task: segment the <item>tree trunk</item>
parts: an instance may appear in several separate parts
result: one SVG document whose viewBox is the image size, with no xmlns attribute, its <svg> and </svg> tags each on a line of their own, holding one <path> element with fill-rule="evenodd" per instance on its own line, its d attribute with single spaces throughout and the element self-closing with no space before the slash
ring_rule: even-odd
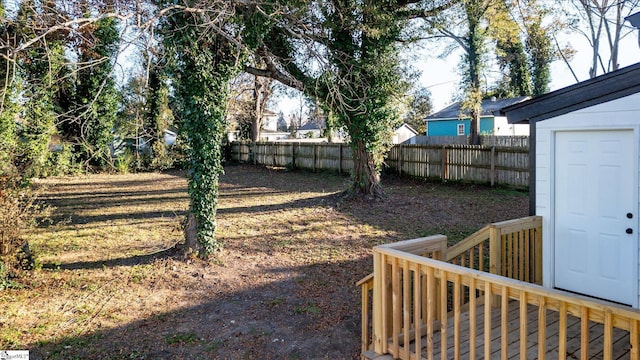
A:
<svg viewBox="0 0 640 360">
<path fill-rule="evenodd" d="M 185 254 L 189 254 L 194 253 L 198 254 L 200 252 L 201 248 L 197 238 L 197 220 L 195 216 L 192 212 L 189 212 L 187 216 L 186 223 L 184 229 L 185 242 L 184 249 Z"/>
<path fill-rule="evenodd" d="M 382 198 L 384 195 L 381 184 L 380 175 L 378 171 L 374 160 L 371 153 L 367 151 L 364 142 L 360 141 L 356 141 L 354 145 L 352 145 L 354 165 L 352 191 L 356 194 L 372 196 L 376 198 Z"/>
<path fill-rule="evenodd" d="M 260 134 L 262 122 L 263 111 L 261 98 L 262 86 L 263 86 L 258 77 L 256 77 L 254 81 L 254 86 L 253 99 L 254 103 L 253 116 L 253 120 L 251 124 L 251 138 L 254 143 L 260 139 Z"/>
<path fill-rule="evenodd" d="M 480 145 L 480 113 L 477 109 L 473 108 L 470 112 L 470 130 L 469 145 Z"/>
<path fill-rule="evenodd" d="M 481 9 L 482 4 L 478 3 L 468 3 L 466 7 L 467 18 L 469 23 L 469 32 L 467 41 L 468 83 L 466 98 L 464 107 L 469 110 L 470 118 L 470 135 L 469 142 L 472 146 L 480 144 L 480 120 L 482 109 L 482 88 L 481 75 L 484 36 L 480 23 L 486 8 Z"/>
</svg>

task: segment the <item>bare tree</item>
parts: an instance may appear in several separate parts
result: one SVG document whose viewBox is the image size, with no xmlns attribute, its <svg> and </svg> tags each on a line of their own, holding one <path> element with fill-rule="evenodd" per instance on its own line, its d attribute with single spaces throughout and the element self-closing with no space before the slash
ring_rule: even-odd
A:
<svg viewBox="0 0 640 360">
<path fill-rule="evenodd" d="M 488 17 L 490 9 L 497 4 L 498 0 L 461 0 L 456 7 L 452 7 L 440 17 L 433 19 L 429 19 L 429 26 L 435 33 L 434 38 L 449 38 L 463 50 L 463 58 L 461 62 L 463 74 L 464 94 L 463 109 L 468 111 L 471 119 L 469 144 L 479 144 L 481 106 L 482 98 L 482 89 L 484 82 L 482 74 L 487 63 L 489 24 Z"/>
<path fill-rule="evenodd" d="M 270 97 L 272 94 L 272 85 L 273 79 L 264 77 L 254 76 L 254 85 L 252 103 L 253 101 L 252 122 L 252 136 L 251 140 L 254 142 L 260 140 L 260 133 L 262 129 L 265 110 Z"/>
<path fill-rule="evenodd" d="M 258 141 L 263 128 L 264 114 L 272 97 L 274 82 L 271 78 L 256 76 L 246 73 L 240 73 L 232 82 L 230 86 L 230 94 L 228 108 L 228 117 L 232 126 L 239 132 L 240 138 L 254 141 Z"/>
<path fill-rule="evenodd" d="M 637 11 L 640 0 L 569 0 L 568 3 L 569 25 L 572 30 L 581 35 L 588 41 L 591 48 L 591 57 L 589 73 L 591 79 L 599 74 L 613 71 L 619 68 L 618 58 L 620 41 L 632 32 L 633 28 L 624 22 L 625 17 Z"/>
</svg>

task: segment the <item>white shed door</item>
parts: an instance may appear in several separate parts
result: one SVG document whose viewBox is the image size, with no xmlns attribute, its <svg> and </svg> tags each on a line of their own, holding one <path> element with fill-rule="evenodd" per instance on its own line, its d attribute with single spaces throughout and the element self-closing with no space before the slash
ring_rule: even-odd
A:
<svg viewBox="0 0 640 360">
<path fill-rule="evenodd" d="M 636 296 L 634 283 L 637 279 L 638 266 L 634 264 L 635 254 L 638 250 L 637 202 L 633 176 L 635 156 L 632 130 L 614 131 L 587 131 L 555 132 L 555 228 L 554 232 L 555 256 L 555 287 L 595 297 L 632 305 Z"/>
</svg>

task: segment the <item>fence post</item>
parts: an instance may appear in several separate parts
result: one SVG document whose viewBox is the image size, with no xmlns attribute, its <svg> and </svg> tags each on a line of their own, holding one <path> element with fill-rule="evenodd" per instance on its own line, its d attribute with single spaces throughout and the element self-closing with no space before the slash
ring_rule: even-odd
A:
<svg viewBox="0 0 640 360">
<path fill-rule="evenodd" d="M 342 174 L 342 169 L 343 149 L 343 145 L 341 142 L 339 145 L 339 159 L 338 170 L 339 174 Z"/>
<path fill-rule="evenodd" d="M 446 145 L 442 145 L 441 165 L 441 177 L 443 182 L 446 181 L 447 177 L 447 152 Z"/>
<path fill-rule="evenodd" d="M 398 174 L 401 175 L 404 161 L 403 154 L 403 144 L 400 144 L 399 148 L 398 157 Z"/>
<path fill-rule="evenodd" d="M 278 147 L 277 143 L 274 142 L 272 145 L 274 150 L 273 151 L 273 165 L 274 167 L 278 165 L 277 164 L 276 158 L 277 160 Z"/>
<path fill-rule="evenodd" d="M 252 148 L 253 160 L 254 165 L 257 165 L 257 153 L 256 155 L 257 142 L 253 142 L 252 144 Z"/>
<path fill-rule="evenodd" d="M 313 144 L 313 154 L 312 159 L 313 163 L 312 168 L 315 173 L 316 170 L 316 156 L 317 158 L 316 151 L 316 144 Z"/>
<path fill-rule="evenodd" d="M 295 144 L 293 141 L 291 144 L 291 168 L 294 169 L 295 169 L 296 165 L 295 164 Z"/>
<path fill-rule="evenodd" d="M 495 150 L 495 146 L 492 146 L 491 149 L 491 171 L 490 176 L 491 186 L 494 186 L 495 182 L 495 157 L 496 153 Z"/>
</svg>

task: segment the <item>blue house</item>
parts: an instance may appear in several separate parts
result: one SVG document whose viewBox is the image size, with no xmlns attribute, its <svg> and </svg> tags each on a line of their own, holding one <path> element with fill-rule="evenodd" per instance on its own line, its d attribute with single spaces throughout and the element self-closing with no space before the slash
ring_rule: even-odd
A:
<svg viewBox="0 0 640 360">
<path fill-rule="evenodd" d="M 480 121 L 480 135 L 529 135 L 529 126 L 520 124 L 509 124 L 506 117 L 499 115 L 500 109 L 529 99 L 529 97 L 523 96 L 522 97 L 499 99 L 494 98 L 488 99 L 482 101 L 482 109 Z M 426 118 L 427 136 L 466 136 L 470 134 L 470 126 L 471 122 L 468 110 L 463 111 L 461 107 L 461 102 L 457 102 L 431 115 Z"/>
</svg>

